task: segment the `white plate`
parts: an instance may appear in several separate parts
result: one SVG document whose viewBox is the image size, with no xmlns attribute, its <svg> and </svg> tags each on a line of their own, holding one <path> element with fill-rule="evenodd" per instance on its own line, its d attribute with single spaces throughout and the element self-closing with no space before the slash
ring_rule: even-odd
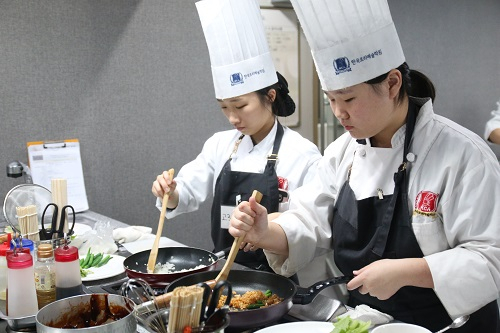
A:
<svg viewBox="0 0 500 333">
<path fill-rule="evenodd" d="M 334 327 L 333 323 L 329 322 L 311 321 L 304 321 L 302 322 L 294 322 L 275 325 L 273 326 L 256 331 L 262 333 L 303 333 L 307 332 L 322 333 L 330 333 L 333 331 Z"/>
<path fill-rule="evenodd" d="M 92 267 L 87 270 L 92 272 L 85 277 L 82 277 L 82 281 L 93 281 L 107 278 L 115 276 L 120 274 L 125 271 L 123 263 L 126 258 L 122 256 L 118 255 L 111 255 L 112 258 L 108 261 L 108 263 L 100 267 Z M 80 256 L 80 259 L 85 258 L 85 256 Z"/>
<path fill-rule="evenodd" d="M 88 231 L 92 230 L 92 227 L 88 225 L 80 223 L 75 223 L 73 230 L 74 233 L 72 234 L 76 236 L 81 235 Z"/>
</svg>

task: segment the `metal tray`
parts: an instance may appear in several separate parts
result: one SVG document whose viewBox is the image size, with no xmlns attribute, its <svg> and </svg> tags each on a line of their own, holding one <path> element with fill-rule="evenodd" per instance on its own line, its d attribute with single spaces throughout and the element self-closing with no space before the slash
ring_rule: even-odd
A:
<svg viewBox="0 0 500 333">
<path fill-rule="evenodd" d="M 24 329 L 36 327 L 36 316 L 34 315 L 32 316 L 23 317 L 15 318 L 6 316 L 2 316 L 2 318 L 6 321 L 9 328 L 14 331 L 19 331 Z M 6 301 L 4 300 L 0 300 L 0 309 L 3 315 L 6 313 Z"/>
</svg>

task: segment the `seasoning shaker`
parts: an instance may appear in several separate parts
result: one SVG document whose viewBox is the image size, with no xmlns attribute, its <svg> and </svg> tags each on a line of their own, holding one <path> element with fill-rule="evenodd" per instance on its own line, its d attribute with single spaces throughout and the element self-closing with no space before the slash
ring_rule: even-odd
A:
<svg viewBox="0 0 500 333">
<path fill-rule="evenodd" d="M 7 260 L 7 303 L 6 305 L 7 315 L 11 317 L 21 317 L 32 316 L 36 314 L 38 310 L 34 279 L 34 274 L 33 259 L 30 253 L 14 251 L 13 253 L 9 253 L 6 258 Z"/>
<path fill-rule="evenodd" d="M 55 280 L 56 294 L 56 299 L 58 300 L 69 297 L 83 294 L 82 284 L 80 272 L 78 247 L 70 246 L 66 244 L 60 246 L 54 251 L 55 263 L 55 272 L 56 276 Z"/>
<path fill-rule="evenodd" d="M 37 249 L 37 257 L 34 268 L 34 275 L 36 292 L 38 304 L 38 308 L 40 309 L 44 306 L 56 300 L 55 271 L 54 253 L 52 243 L 41 243 Z"/>
</svg>

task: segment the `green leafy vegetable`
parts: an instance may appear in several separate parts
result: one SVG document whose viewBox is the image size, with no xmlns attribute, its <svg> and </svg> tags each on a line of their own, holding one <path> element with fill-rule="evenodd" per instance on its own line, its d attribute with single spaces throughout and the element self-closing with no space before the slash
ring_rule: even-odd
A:
<svg viewBox="0 0 500 333">
<path fill-rule="evenodd" d="M 368 333 L 368 329 L 370 328 L 371 323 L 370 321 L 366 322 L 360 321 L 355 319 L 351 319 L 348 315 L 340 319 L 334 323 L 334 330 L 330 333 Z"/>
</svg>

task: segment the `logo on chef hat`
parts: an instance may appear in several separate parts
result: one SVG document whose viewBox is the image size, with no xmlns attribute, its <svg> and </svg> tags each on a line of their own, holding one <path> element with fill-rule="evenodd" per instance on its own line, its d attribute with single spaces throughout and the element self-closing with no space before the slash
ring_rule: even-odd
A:
<svg viewBox="0 0 500 333">
<path fill-rule="evenodd" d="M 346 57 L 340 57 L 342 58 L 338 58 L 333 61 L 333 67 L 334 65 L 336 75 L 338 75 L 342 73 L 349 72 L 351 71 L 350 62 L 348 58 Z"/>
<path fill-rule="evenodd" d="M 430 191 L 420 191 L 415 200 L 415 212 L 424 215 L 435 215 L 437 210 L 437 206 L 439 195 Z"/>
<path fill-rule="evenodd" d="M 230 77 L 231 85 L 233 86 L 238 84 L 242 84 L 244 83 L 243 76 L 241 73 L 233 73 L 235 74 L 231 74 Z"/>
</svg>

